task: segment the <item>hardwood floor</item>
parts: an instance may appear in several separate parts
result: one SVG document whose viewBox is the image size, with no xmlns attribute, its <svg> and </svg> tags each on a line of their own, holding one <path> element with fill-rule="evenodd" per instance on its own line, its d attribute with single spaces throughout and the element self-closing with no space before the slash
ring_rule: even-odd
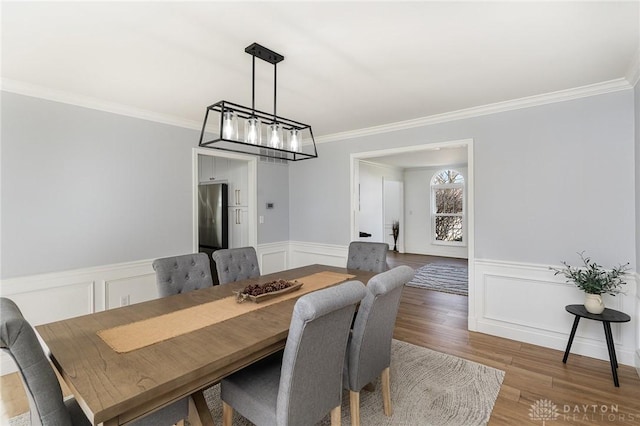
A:
<svg viewBox="0 0 640 426">
<path fill-rule="evenodd" d="M 540 400 L 547 400 L 556 405 L 558 416 L 552 424 L 559 426 L 563 424 L 586 425 L 640 424 L 640 379 L 634 367 L 619 365 L 620 388 L 614 388 L 609 362 L 571 354 L 566 365 L 562 363 L 563 352 L 511 340 L 467 331 L 468 297 L 409 287 L 404 288 L 394 334 L 394 338 L 497 368 L 507 372 L 491 416 L 490 425 L 508 425 L 523 424 L 542 425 L 542 419 L 534 420 L 529 415 L 531 406 Z M 389 253 L 389 263 L 390 267 L 405 264 L 415 268 L 429 262 L 459 263 L 467 260 Z"/>
<path fill-rule="evenodd" d="M 571 354 L 566 365 L 562 363 L 563 352 L 533 345 L 473 332 L 467 331 L 468 297 L 409 287 L 403 291 L 394 338 L 497 368 L 506 372 L 505 379 L 491 416 L 490 425 L 519 425 L 523 424 L 542 425 L 542 419 L 534 420 L 529 417 L 531 405 L 540 400 L 547 400 L 556 405 L 558 416 L 550 425 L 559 426 L 564 424 L 589 425 L 640 424 L 640 380 L 634 368 L 621 365 L 619 369 L 620 388 L 614 387 L 608 362 Z M 0 378 L 0 394 L 6 415 L 12 417 L 28 409 L 21 383 L 15 374 Z M 466 259 L 456 259 L 417 255 L 390 253 L 387 260 L 391 268 L 404 263 L 415 268 L 431 262 L 454 263 L 466 263 Z"/>
<path fill-rule="evenodd" d="M 387 263 L 390 268 L 400 265 L 406 265 L 416 269 L 429 263 L 438 263 L 458 265 L 467 265 L 467 259 L 433 256 L 413 254 L 401 254 L 390 250 L 387 255 Z"/>
</svg>

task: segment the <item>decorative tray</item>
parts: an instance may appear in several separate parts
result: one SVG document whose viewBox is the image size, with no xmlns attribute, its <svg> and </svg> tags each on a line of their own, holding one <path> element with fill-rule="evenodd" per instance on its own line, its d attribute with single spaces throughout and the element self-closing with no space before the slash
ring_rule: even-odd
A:
<svg viewBox="0 0 640 426">
<path fill-rule="evenodd" d="M 255 303 L 259 303 L 273 298 L 279 295 L 295 291 L 302 287 L 303 283 L 296 281 L 275 280 L 273 281 L 261 284 L 254 284 L 246 286 L 243 290 L 235 291 L 236 297 L 236 301 L 239 303 L 249 300 Z M 285 287 L 278 290 L 269 290 L 277 287 Z M 261 294 L 260 291 L 264 291 Z M 265 292 L 265 287 L 267 288 Z"/>
</svg>

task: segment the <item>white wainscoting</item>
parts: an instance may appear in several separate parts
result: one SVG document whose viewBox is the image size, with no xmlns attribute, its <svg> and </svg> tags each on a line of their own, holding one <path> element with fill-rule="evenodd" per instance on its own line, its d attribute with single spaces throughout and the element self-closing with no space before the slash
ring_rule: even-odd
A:
<svg viewBox="0 0 640 426">
<path fill-rule="evenodd" d="M 566 283 L 562 276 L 555 276 L 546 265 L 541 265 L 485 260 L 475 260 L 473 298 L 475 318 L 470 318 L 470 324 L 474 324 L 476 331 L 564 351 L 575 317 L 564 310 L 566 305 L 583 303 L 585 294 L 572 284 Z M 628 278 L 625 290 L 626 295 L 608 296 L 603 297 L 607 307 L 628 313 L 631 317 L 631 323 L 611 324 L 618 360 L 622 364 L 633 366 L 638 365 L 635 357 L 637 350 L 638 317 L 637 312 L 639 282 L 636 274 Z M 579 354 L 601 359 L 608 360 L 608 353 L 602 323 L 586 319 L 581 319 L 571 350 L 571 354 Z"/>
<path fill-rule="evenodd" d="M 281 242 L 262 244 L 257 247 L 257 254 L 260 266 L 261 274 L 267 274 L 281 271 L 289 268 L 289 241 L 286 241 Z"/>
<path fill-rule="evenodd" d="M 471 330 L 547 347 L 564 350 L 574 317 L 565 311 L 565 305 L 583 303 L 583 293 L 557 276 L 544 265 L 484 260 L 476 260 L 470 269 L 473 273 L 470 290 L 474 305 L 469 307 L 469 325 Z M 0 295 L 14 299 L 32 325 L 36 325 L 158 298 L 151 259 L 133 262 L 8 279 L 0 282 Z M 342 267 L 346 265 L 348 246 L 310 243 L 293 241 L 258 245 L 257 252 L 263 274 L 316 263 Z M 626 295 L 604 296 L 607 306 L 630 314 L 632 322 L 612 325 L 619 363 L 637 367 L 640 375 L 640 330 L 638 326 L 640 315 L 640 274 L 636 273 L 628 279 Z M 602 325 L 598 322 L 582 319 L 572 349 L 572 353 L 608 360 L 608 356 Z M 7 363 L 8 357 L 2 355 L 0 359 L 0 375 L 13 371 L 13 362 Z"/>
<path fill-rule="evenodd" d="M 138 261 L 7 279 L 0 282 L 0 296 L 7 297 L 15 301 L 28 321 L 34 326 L 153 299 L 158 297 L 155 276 L 152 266 L 152 259 Z M 257 251 L 262 273 L 266 274 L 304 265 L 319 263 L 340 266 L 346 265 L 347 247 L 322 244 L 313 244 L 284 241 L 259 245 Z M 15 363 L 3 352 L 0 356 L 0 376 L 15 371 Z"/>
<path fill-rule="evenodd" d="M 95 267 L 7 279 L 0 282 L 0 295 L 12 299 L 20 308 L 26 319 L 34 326 L 42 324 L 153 299 L 158 297 L 154 272 L 151 265 L 152 260 L 141 261 Z M 16 370 L 13 362 L 4 352 L 0 358 L 0 374 L 4 375 Z"/>
<path fill-rule="evenodd" d="M 290 266 L 291 268 L 304 266 L 314 264 L 321 264 L 339 267 L 345 267 L 346 265 L 348 250 L 348 246 L 291 241 L 289 243 L 289 249 L 291 262 Z"/>
<path fill-rule="evenodd" d="M 9 297 L 17 303 L 28 321 L 34 325 L 37 325 L 149 300 L 158 297 L 154 272 L 152 266 L 152 259 L 138 261 L 6 279 L 0 282 L 0 296 Z M 257 251 L 262 273 L 265 274 L 290 268 L 316 263 L 342 266 L 346 264 L 347 247 L 322 244 L 313 244 L 284 241 L 259 245 Z"/>
</svg>

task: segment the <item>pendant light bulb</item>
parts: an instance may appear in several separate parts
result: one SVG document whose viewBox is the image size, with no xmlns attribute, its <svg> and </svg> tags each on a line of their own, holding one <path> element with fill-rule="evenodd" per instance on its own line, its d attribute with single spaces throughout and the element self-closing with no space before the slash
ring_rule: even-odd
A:
<svg viewBox="0 0 640 426">
<path fill-rule="evenodd" d="M 223 113 L 222 134 L 223 139 L 233 140 L 237 140 L 238 134 L 238 125 L 235 113 L 231 110 L 227 110 Z"/>
<path fill-rule="evenodd" d="M 270 124 L 269 129 L 269 145 L 271 148 L 282 149 L 283 145 L 282 128 L 278 122 Z"/>
<path fill-rule="evenodd" d="M 245 127 L 245 141 L 250 144 L 259 145 L 261 144 L 261 124 L 260 119 L 254 116 L 246 120 Z"/>
<path fill-rule="evenodd" d="M 292 128 L 289 132 L 289 150 L 294 152 L 298 152 L 300 151 L 301 143 L 301 133 L 299 129 Z"/>
</svg>

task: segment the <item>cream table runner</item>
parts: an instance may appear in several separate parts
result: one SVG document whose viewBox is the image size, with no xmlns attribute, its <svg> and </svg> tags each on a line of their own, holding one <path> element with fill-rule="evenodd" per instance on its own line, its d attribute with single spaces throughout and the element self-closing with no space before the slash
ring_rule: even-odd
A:
<svg viewBox="0 0 640 426">
<path fill-rule="evenodd" d="M 241 304 L 237 303 L 235 296 L 228 297 L 214 301 L 136 322 L 99 331 L 97 333 L 113 350 L 119 353 L 125 353 L 215 324 L 234 317 L 253 311 L 342 282 L 354 277 L 354 275 L 324 271 L 296 279 L 304 284 L 299 290 L 283 294 L 270 300 L 259 303 L 253 303 L 248 300 Z"/>
</svg>

